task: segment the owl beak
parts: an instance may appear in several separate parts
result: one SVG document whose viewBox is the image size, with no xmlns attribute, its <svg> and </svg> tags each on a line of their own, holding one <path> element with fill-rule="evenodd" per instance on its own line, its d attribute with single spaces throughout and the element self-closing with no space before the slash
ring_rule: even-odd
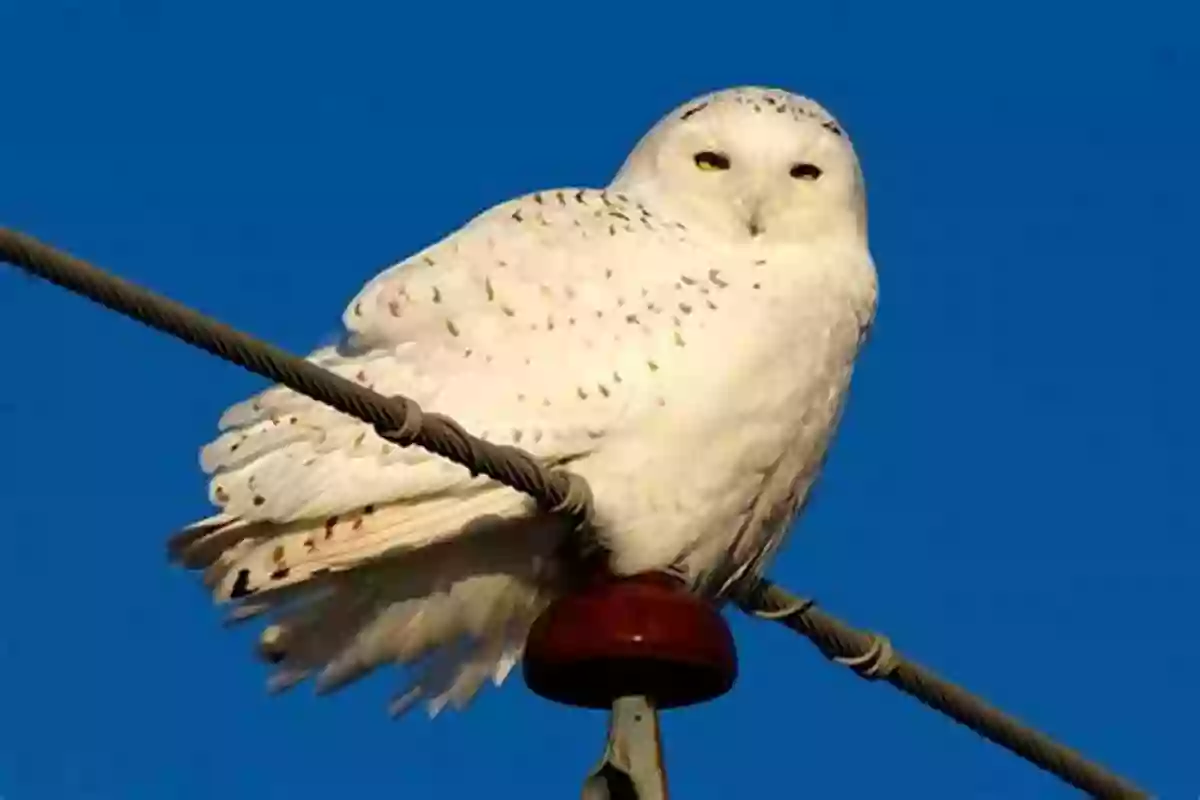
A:
<svg viewBox="0 0 1200 800">
<path fill-rule="evenodd" d="M 763 231 L 763 227 L 761 209 L 760 205 L 756 203 L 752 208 L 746 224 L 751 237 L 758 237 Z"/>
</svg>

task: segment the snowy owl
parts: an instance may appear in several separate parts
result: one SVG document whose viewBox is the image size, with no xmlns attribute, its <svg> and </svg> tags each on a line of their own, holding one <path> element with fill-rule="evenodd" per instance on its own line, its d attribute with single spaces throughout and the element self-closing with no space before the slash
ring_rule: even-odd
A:
<svg viewBox="0 0 1200 800">
<path fill-rule="evenodd" d="M 310 360 L 385 395 L 405 395 L 493 443 L 513 445 L 586 478 L 595 496 L 595 522 L 583 535 L 617 575 L 669 569 L 696 592 L 719 602 L 744 580 L 760 575 L 810 491 L 838 422 L 857 354 L 875 315 L 878 280 L 867 243 L 864 180 L 843 127 L 816 102 L 781 90 L 743 86 L 707 94 L 668 113 L 638 143 L 606 189 L 560 188 L 533 193 L 494 206 L 443 239 L 375 276 L 348 304 L 340 343 L 311 353 Z M 487 680 L 499 685 L 519 661 L 532 621 L 569 583 L 562 545 L 574 532 L 565 520 L 540 512 L 528 497 L 415 447 L 400 448 L 380 438 L 371 427 L 283 387 L 274 387 L 226 410 L 201 458 L 219 514 L 186 527 L 169 543 L 173 559 L 202 573 L 217 602 L 233 604 L 232 619 L 268 615 L 259 654 L 274 667 L 268 686 L 282 690 L 313 675 L 318 692 L 336 689 L 387 663 L 406 666 L 406 680 L 392 705 L 395 714 L 421 701 L 431 713 L 464 706 Z"/>
</svg>

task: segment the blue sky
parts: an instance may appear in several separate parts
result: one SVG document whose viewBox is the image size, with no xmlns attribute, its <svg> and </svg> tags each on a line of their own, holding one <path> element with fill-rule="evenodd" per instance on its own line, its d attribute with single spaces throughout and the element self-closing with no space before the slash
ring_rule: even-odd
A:
<svg viewBox="0 0 1200 800">
<path fill-rule="evenodd" d="M 703 90 L 744 83 L 774 84 L 813 95 L 842 119 L 863 159 L 882 289 L 878 323 L 819 495 L 771 575 L 859 625 L 888 633 L 901 650 L 1170 799 L 1196 797 L 1200 582 L 1194 309 L 1200 284 L 1196 254 L 1200 71 L 1196 11 L 1184 4 L 882 2 L 586 4 L 399 4 L 127 0 L 0 0 L 4 97 L 0 121 L 0 224 L 24 230 L 298 352 L 332 333 L 344 304 L 368 277 L 500 199 L 540 187 L 605 183 L 635 139 L 663 112 Z M 388 721 L 389 679 L 376 677 L 333 698 L 267 697 L 246 631 L 227 632 L 195 580 L 166 564 L 162 542 L 176 526 L 208 512 L 196 455 L 223 407 L 259 387 L 258 379 L 53 288 L 0 269 L 0 337 L 7 343 L 0 423 L 5 458 L 0 463 L 0 795 L 6 800 L 516 796 L 571 797 L 601 750 L 604 717 L 540 702 L 517 681 L 484 695 L 466 714 Z M 998 798 L 1074 796 L 1050 778 L 884 685 L 865 684 L 780 627 L 733 616 L 743 677 L 728 697 L 664 718 L 673 795 L 691 799 L 742 796 Z"/>
</svg>

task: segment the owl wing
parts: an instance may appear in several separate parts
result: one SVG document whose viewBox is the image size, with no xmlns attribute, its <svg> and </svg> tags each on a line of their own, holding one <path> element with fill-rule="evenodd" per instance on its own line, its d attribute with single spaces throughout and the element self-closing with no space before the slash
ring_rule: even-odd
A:
<svg viewBox="0 0 1200 800">
<path fill-rule="evenodd" d="M 548 462 L 563 463 L 586 454 L 658 401 L 657 387 L 696 310 L 707 302 L 710 254 L 682 226 L 624 195 L 595 190 L 564 189 L 528 195 L 490 209 L 447 238 L 383 272 L 366 284 L 344 312 L 344 342 L 309 355 L 312 361 L 385 395 L 404 394 L 429 410 L 451 416 L 471 432 L 494 443 L 517 445 Z M 211 475 L 210 498 L 223 509 L 222 518 L 282 522 L 337 514 L 375 504 L 421 498 L 465 488 L 474 480 L 467 470 L 418 448 L 400 448 L 382 439 L 367 425 L 284 387 L 274 387 L 227 410 L 220 421 L 221 435 L 202 450 L 202 466 Z"/>
</svg>

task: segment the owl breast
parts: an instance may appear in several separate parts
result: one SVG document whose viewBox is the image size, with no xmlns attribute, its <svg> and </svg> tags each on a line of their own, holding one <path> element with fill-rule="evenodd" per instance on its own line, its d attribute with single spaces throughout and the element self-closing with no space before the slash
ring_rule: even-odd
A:
<svg viewBox="0 0 1200 800">
<path fill-rule="evenodd" d="M 808 256 L 740 274 L 727 269 L 726 285 L 712 295 L 717 306 L 703 330 L 691 331 L 688 346 L 661 367 L 673 375 L 648 423 L 637 426 L 638 436 L 614 440 L 578 467 L 596 489 L 602 539 L 612 552 L 614 570 L 627 574 L 672 566 L 698 585 L 722 587 L 738 576 L 761 569 L 773 554 L 816 477 L 840 415 L 862 334 L 874 314 L 874 271 L 868 257 L 859 260 Z"/>
</svg>

